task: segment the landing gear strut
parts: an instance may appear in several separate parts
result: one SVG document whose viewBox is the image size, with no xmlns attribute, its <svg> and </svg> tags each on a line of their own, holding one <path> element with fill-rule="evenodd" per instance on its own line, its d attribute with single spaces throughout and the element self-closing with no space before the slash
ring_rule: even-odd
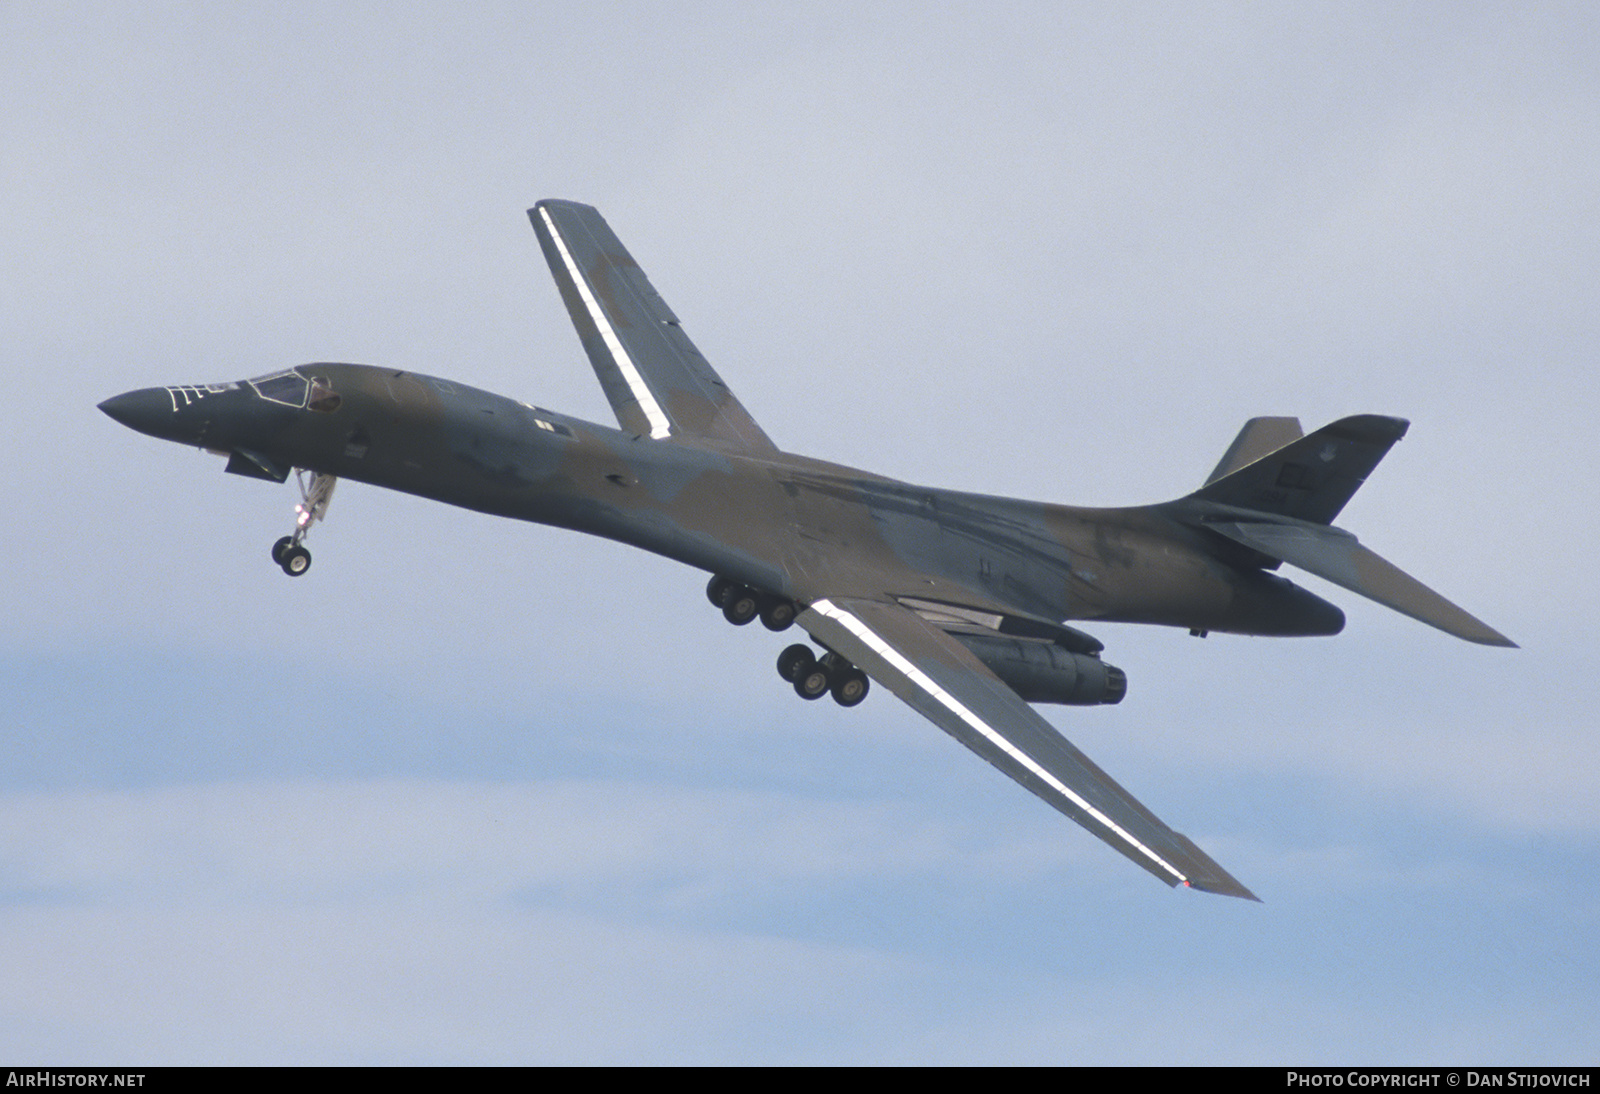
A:
<svg viewBox="0 0 1600 1094">
<path fill-rule="evenodd" d="M 290 576 L 298 577 L 307 572 L 311 564 L 311 554 L 301 543 L 313 524 L 324 519 L 337 480 L 335 476 L 322 473 L 309 473 L 304 469 L 296 468 L 295 473 L 303 500 L 296 508 L 296 525 L 293 533 L 276 541 L 271 550 L 272 559 Z"/>
</svg>

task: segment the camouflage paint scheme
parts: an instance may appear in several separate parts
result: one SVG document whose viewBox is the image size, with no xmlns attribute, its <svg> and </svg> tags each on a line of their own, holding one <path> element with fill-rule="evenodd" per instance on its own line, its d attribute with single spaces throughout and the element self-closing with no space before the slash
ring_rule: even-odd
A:
<svg viewBox="0 0 1600 1094">
<path fill-rule="evenodd" d="M 1340 609 L 1270 572 L 1286 561 L 1472 642 L 1509 646 L 1509 640 L 1395 568 L 1329 523 L 1406 428 L 1402 420 L 1371 415 L 1348 418 L 1303 437 L 1294 418 L 1257 418 L 1248 423 L 1204 487 L 1188 497 L 1160 505 L 1115 509 L 1069 507 L 921 487 L 778 450 L 683 333 L 679 322 L 596 210 L 572 202 L 544 201 L 529 212 L 542 249 L 621 428 L 589 423 L 451 381 L 359 364 L 312 364 L 244 382 L 135 390 L 100 404 L 111 417 L 149 435 L 229 455 L 228 471 L 282 482 L 296 468 L 406 492 L 491 514 L 559 526 L 627 543 L 712 573 L 711 595 L 732 621 L 756 604 L 773 630 L 795 618 L 826 652 L 819 663 L 803 648 L 789 666 L 849 706 L 861 700 L 870 676 L 984 758 L 1166 883 L 1254 899 L 1254 895 L 1182 835 L 1167 827 L 1033 711 L 1028 700 L 1082 704 L 1120 701 L 1126 677 L 1100 660 L 1101 643 L 1066 623 L 1090 619 L 1256 635 L 1332 635 L 1344 626 Z"/>
</svg>

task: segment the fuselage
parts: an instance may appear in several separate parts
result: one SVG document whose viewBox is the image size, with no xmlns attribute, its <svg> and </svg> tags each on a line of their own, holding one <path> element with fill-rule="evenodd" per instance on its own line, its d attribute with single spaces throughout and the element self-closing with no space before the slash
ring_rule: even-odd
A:
<svg viewBox="0 0 1600 1094">
<path fill-rule="evenodd" d="M 651 440 L 450 381 L 403 371 L 348 364 L 314 364 L 246 382 L 139 390 L 103 403 L 108 413 L 141 432 L 250 459 L 267 469 L 304 468 L 501 516 L 557 526 L 620 541 L 806 604 L 818 595 L 861 593 L 948 603 L 1047 620 L 1097 620 L 1168 625 L 1192 630 L 1275 635 L 1332 634 L 1344 624 L 1338 608 L 1251 564 L 1216 536 L 1176 520 L 1166 505 L 1104 510 L 1038 503 L 927 488 L 788 453 L 756 457 L 695 439 Z"/>
</svg>

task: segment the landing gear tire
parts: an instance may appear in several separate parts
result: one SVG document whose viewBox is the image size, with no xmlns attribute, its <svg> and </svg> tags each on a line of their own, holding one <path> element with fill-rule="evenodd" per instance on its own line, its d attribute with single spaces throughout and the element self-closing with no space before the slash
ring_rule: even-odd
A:
<svg viewBox="0 0 1600 1094">
<path fill-rule="evenodd" d="M 852 707 L 862 702 L 866 697 L 870 687 L 868 677 L 858 669 L 851 668 L 835 675 L 830 687 L 835 702 L 842 707 Z"/>
<path fill-rule="evenodd" d="M 289 536 L 284 536 L 275 542 L 271 551 L 271 556 L 274 563 L 282 566 L 284 553 L 289 548 L 293 545 L 293 538 Z"/>
<path fill-rule="evenodd" d="M 815 666 L 816 660 L 809 647 L 803 644 L 796 644 L 788 647 L 778 656 L 777 669 L 781 678 L 788 682 L 793 683 L 805 672 Z"/>
<path fill-rule="evenodd" d="M 311 563 L 311 556 L 309 551 L 302 546 L 288 546 L 281 552 L 280 565 L 286 574 L 292 577 L 302 576 L 309 570 Z"/>
<path fill-rule="evenodd" d="M 756 617 L 760 604 L 757 594 L 742 586 L 735 586 L 734 590 L 728 594 L 723 606 L 723 613 L 728 622 L 738 626 L 746 625 Z"/>
<path fill-rule="evenodd" d="M 763 624 L 769 631 L 780 632 L 789 628 L 794 622 L 796 615 L 796 607 L 793 602 L 786 599 L 773 597 L 767 600 L 760 610 L 760 617 Z"/>
<path fill-rule="evenodd" d="M 728 598 L 738 588 L 738 584 L 730 579 L 719 576 L 715 576 L 710 579 L 706 588 L 706 595 L 713 606 L 720 609 L 725 608 Z"/>
<path fill-rule="evenodd" d="M 819 699 L 829 691 L 829 672 L 818 662 L 803 670 L 794 680 L 794 689 L 801 698 L 809 701 Z"/>
</svg>

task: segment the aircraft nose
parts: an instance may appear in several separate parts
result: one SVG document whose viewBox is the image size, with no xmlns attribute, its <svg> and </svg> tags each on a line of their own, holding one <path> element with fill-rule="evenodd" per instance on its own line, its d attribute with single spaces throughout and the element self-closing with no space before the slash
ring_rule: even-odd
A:
<svg viewBox="0 0 1600 1094">
<path fill-rule="evenodd" d="M 97 407 L 118 423 L 148 435 L 161 436 L 172 427 L 175 409 L 170 395 L 164 388 L 146 388 L 123 393 L 101 402 Z"/>
</svg>

